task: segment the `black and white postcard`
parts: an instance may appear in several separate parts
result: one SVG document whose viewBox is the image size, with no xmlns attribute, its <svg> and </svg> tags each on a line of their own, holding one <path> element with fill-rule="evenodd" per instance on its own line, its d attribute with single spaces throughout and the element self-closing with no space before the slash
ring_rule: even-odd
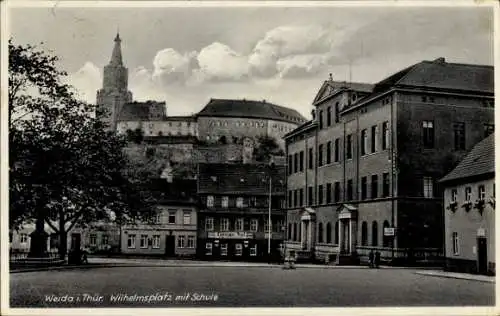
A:
<svg viewBox="0 0 500 316">
<path fill-rule="evenodd" d="M 163 315 L 294 315 L 319 314 L 414 315 L 418 314 L 495 315 L 496 310 L 495 175 L 495 58 L 499 3 L 492 1 L 350 1 L 7 1 L 1 3 L 2 37 L 1 153 L 2 311 L 3 315 L 88 315 L 158 314 Z"/>
</svg>

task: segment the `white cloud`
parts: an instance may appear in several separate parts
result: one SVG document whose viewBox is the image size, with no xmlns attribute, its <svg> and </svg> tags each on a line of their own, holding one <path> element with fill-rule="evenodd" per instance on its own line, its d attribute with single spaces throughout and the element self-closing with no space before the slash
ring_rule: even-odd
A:
<svg viewBox="0 0 500 316">
<path fill-rule="evenodd" d="M 197 57 L 199 68 L 194 71 L 191 83 L 199 83 L 205 81 L 239 81 L 247 78 L 248 72 L 248 58 L 239 54 L 226 45 L 218 42 L 214 42 L 208 46 L 204 47 L 199 53 Z"/>
<path fill-rule="evenodd" d="M 101 88 L 102 84 L 102 78 L 100 70 L 96 65 L 91 62 L 87 62 L 76 72 L 67 76 L 67 82 L 73 86 L 76 90 L 77 94 L 77 98 L 88 103 L 95 104 L 96 100 L 96 94 L 97 90 Z"/>
<path fill-rule="evenodd" d="M 279 76 L 283 78 L 288 77 L 300 77 L 307 76 L 312 74 L 316 74 L 322 70 L 328 60 L 328 56 L 320 54 L 305 54 L 303 55 L 295 55 L 282 58 L 277 61 L 277 69 L 279 73 Z"/>
<path fill-rule="evenodd" d="M 196 52 L 182 54 L 171 48 L 167 48 L 157 52 L 153 60 L 154 69 L 152 75 L 153 80 L 166 83 L 183 82 L 191 75 L 192 69 L 196 67 Z"/>
<path fill-rule="evenodd" d="M 130 73 L 129 86 L 129 90 L 132 91 L 134 100 L 139 101 L 154 100 L 159 101 L 163 101 L 167 99 L 164 89 L 162 89 L 163 84 L 158 81 L 162 81 L 160 77 L 154 77 L 151 71 L 144 66 L 140 66 L 135 69 Z"/>
<path fill-rule="evenodd" d="M 299 74 L 310 73 L 314 69 L 316 72 L 319 59 L 327 60 L 327 57 L 321 58 L 317 58 L 321 55 L 328 55 L 331 51 L 334 43 L 333 30 L 317 25 L 311 25 L 307 26 L 280 26 L 266 33 L 265 37 L 257 43 L 249 57 L 250 68 L 253 75 L 268 77 L 280 73 L 280 77 L 292 74 L 291 69 L 304 69 L 296 73 Z M 308 60 L 312 64 L 307 64 Z M 285 71 L 285 73 L 280 72 Z"/>
</svg>

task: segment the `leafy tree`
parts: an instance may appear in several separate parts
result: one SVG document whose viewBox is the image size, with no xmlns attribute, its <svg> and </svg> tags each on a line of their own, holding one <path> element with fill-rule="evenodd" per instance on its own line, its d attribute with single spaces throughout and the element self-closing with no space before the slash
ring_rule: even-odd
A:
<svg viewBox="0 0 500 316">
<path fill-rule="evenodd" d="M 137 128 L 133 130 L 128 129 L 126 132 L 126 136 L 127 140 L 136 144 L 140 144 L 143 142 L 144 138 L 144 133 L 142 129 L 138 128 Z"/>
<path fill-rule="evenodd" d="M 76 225 L 84 226 L 92 221 L 113 219 L 123 221 L 152 216 L 154 201 L 147 189 L 148 174 L 138 172 L 134 161 L 128 159 L 123 150 L 127 140 L 109 131 L 102 119 L 103 113 L 94 106 L 78 101 L 72 87 L 62 82 L 67 73 L 57 69 L 57 58 L 31 45 L 16 45 L 9 40 L 9 139 L 10 171 L 10 226 L 15 229 L 31 218 L 36 220 L 36 230 L 32 235 L 30 255 L 45 256 L 46 243 L 45 222 L 60 235 L 60 258 L 66 257 L 67 232 Z"/>
<path fill-rule="evenodd" d="M 261 136 L 257 138 L 257 144 L 254 150 L 253 154 L 256 161 L 263 162 L 269 162 L 272 156 L 284 156 L 284 152 L 279 146 L 275 138 L 270 137 L 266 136 Z"/>
</svg>

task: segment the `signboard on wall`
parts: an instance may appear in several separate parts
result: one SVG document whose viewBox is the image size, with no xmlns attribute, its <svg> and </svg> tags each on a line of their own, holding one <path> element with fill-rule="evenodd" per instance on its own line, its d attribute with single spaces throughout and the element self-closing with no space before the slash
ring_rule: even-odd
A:
<svg viewBox="0 0 500 316">
<path fill-rule="evenodd" d="M 395 236 L 395 228 L 387 227 L 385 228 L 384 229 L 384 236 Z"/>
<path fill-rule="evenodd" d="M 250 239 L 254 238 L 254 234 L 253 233 L 243 232 L 208 232 L 208 238 L 230 239 Z"/>
</svg>

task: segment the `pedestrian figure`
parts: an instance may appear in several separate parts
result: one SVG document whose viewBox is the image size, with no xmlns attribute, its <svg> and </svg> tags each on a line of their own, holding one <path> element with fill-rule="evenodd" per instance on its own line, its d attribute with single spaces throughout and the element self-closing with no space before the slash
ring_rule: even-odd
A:
<svg viewBox="0 0 500 316">
<path fill-rule="evenodd" d="M 378 251 L 376 251 L 375 256 L 375 264 L 376 268 L 379 268 L 380 262 L 380 252 Z"/>
<path fill-rule="evenodd" d="M 81 252 L 81 258 L 80 263 L 83 264 L 88 264 L 88 256 L 87 258 L 88 251 L 85 249 L 84 248 Z"/>
<path fill-rule="evenodd" d="M 373 268 L 374 264 L 374 253 L 372 249 L 369 254 L 369 267 L 372 268 Z"/>
</svg>

